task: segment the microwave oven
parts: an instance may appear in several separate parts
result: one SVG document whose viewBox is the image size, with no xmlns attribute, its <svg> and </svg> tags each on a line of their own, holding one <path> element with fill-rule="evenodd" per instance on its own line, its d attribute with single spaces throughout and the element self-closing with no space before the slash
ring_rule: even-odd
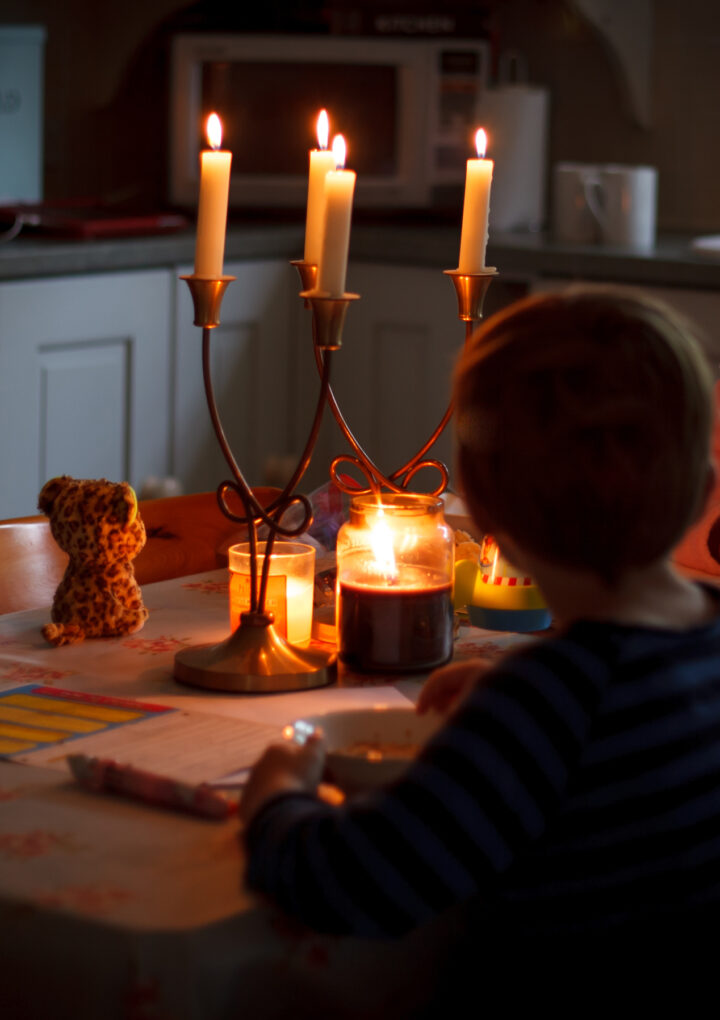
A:
<svg viewBox="0 0 720 1020">
<path fill-rule="evenodd" d="M 314 127 L 319 109 L 326 108 L 330 116 L 331 134 L 343 133 L 347 144 L 346 166 L 358 172 L 355 206 L 381 209 L 426 208 L 437 204 L 441 195 L 464 185 L 466 158 L 471 155 L 478 108 L 489 77 L 490 45 L 485 39 L 356 37 L 329 35 L 190 34 L 175 35 L 171 45 L 170 137 L 170 201 L 186 208 L 198 200 L 199 151 L 206 145 L 203 135 L 207 115 L 216 110 L 223 122 L 223 146 L 233 153 L 230 189 L 231 208 L 303 208 L 307 192 L 308 150 L 317 146 Z"/>
</svg>

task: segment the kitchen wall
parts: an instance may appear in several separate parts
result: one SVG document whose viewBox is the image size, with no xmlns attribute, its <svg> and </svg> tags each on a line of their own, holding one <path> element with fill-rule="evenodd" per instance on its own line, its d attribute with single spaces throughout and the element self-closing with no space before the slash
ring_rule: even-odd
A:
<svg viewBox="0 0 720 1020">
<path fill-rule="evenodd" d="M 720 152 L 717 105 L 720 88 L 720 5 L 714 0 L 655 0 L 653 16 L 652 124 L 645 129 L 633 121 L 612 53 L 569 0 L 492 0 L 482 3 L 396 0 L 388 3 L 334 0 L 324 3 L 308 1 L 287 6 L 305 28 L 327 11 L 346 17 L 359 7 L 364 11 L 436 11 L 479 16 L 485 10 L 498 48 L 515 47 L 527 56 L 531 81 L 550 87 L 552 97 L 550 163 L 563 159 L 653 163 L 660 168 L 659 229 L 665 231 L 720 232 L 720 190 L 716 181 Z M 41 23 L 47 26 L 45 138 L 45 193 L 48 198 L 92 196 L 157 206 L 163 204 L 166 187 L 166 39 L 174 25 L 208 23 L 219 5 L 179 3 L 175 0 L 126 0 L 122 7 L 85 0 L 0 0 L 0 23 Z M 271 5 L 271 25 L 283 27 L 283 3 Z M 249 14 L 241 13 L 236 18 L 249 25 Z"/>
</svg>

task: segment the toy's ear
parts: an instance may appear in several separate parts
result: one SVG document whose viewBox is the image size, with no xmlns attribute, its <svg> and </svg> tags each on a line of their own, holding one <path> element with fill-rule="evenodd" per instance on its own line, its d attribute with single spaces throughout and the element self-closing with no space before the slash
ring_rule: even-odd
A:
<svg viewBox="0 0 720 1020">
<path fill-rule="evenodd" d="M 125 526 L 132 524 L 137 516 L 138 510 L 138 503 L 136 494 L 133 488 L 128 483 L 124 482 L 117 486 L 114 502 L 114 510 L 120 522 Z"/>
<path fill-rule="evenodd" d="M 55 501 L 60 494 L 67 486 L 71 480 L 68 476 L 60 476 L 49 480 L 43 487 L 38 498 L 38 509 L 44 514 L 49 515 Z"/>
</svg>

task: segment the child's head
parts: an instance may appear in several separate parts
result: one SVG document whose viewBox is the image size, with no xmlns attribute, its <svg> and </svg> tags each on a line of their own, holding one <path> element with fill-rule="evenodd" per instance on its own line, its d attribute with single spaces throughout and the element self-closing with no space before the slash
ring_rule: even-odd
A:
<svg viewBox="0 0 720 1020">
<path fill-rule="evenodd" d="M 528 298 L 496 315 L 478 329 L 459 361 L 454 385 L 457 414 L 457 467 L 469 510 L 484 530 L 505 532 L 524 551 L 560 565 L 588 570 L 613 583 L 626 569 L 650 565 L 671 551 L 700 510 L 707 486 L 713 416 L 713 378 L 705 357 L 687 324 L 671 311 L 641 295 L 605 288 L 580 288 Z"/>
</svg>

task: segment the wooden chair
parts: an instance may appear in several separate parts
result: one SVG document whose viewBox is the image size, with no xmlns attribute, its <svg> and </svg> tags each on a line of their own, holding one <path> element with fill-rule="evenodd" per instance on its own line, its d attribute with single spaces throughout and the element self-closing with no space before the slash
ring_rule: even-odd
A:
<svg viewBox="0 0 720 1020">
<path fill-rule="evenodd" d="M 234 543 L 246 539 L 246 530 L 226 518 L 219 509 L 214 492 L 140 501 L 139 506 L 147 532 L 146 545 L 134 561 L 135 574 L 140 585 L 227 566 L 227 548 Z M 0 614 L 49 606 L 66 567 L 68 557 L 54 542 L 46 516 L 32 516 L 0 521 Z M 264 507 L 281 491 L 268 487 L 255 489 L 254 494 Z"/>
</svg>

